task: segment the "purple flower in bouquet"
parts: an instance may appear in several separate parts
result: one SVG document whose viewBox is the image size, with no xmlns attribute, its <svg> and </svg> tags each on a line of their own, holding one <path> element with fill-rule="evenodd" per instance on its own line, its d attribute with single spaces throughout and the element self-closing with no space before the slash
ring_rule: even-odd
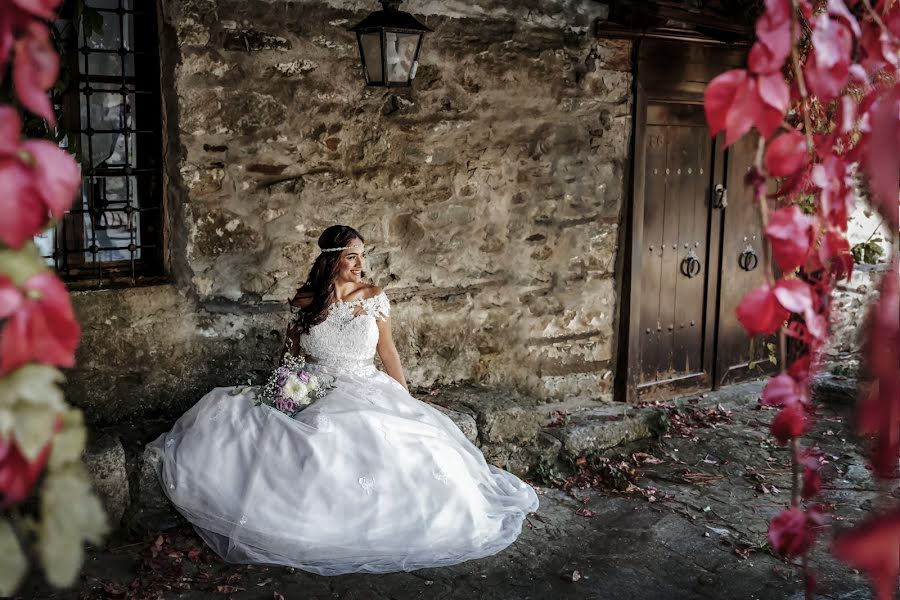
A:
<svg viewBox="0 0 900 600">
<path fill-rule="evenodd" d="M 258 397 L 258 403 L 265 403 L 291 416 L 325 394 L 328 388 L 321 385 L 316 376 L 303 369 L 305 365 L 303 359 L 291 356 L 285 356 L 282 366 L 278 367 L 272 374 Z"/>
</svg>

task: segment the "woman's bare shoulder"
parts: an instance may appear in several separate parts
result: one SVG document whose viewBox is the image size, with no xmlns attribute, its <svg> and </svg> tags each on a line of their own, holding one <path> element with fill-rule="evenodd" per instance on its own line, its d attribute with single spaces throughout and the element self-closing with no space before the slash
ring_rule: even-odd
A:
<svg viewBox="0 0 900 600">
<path fill-rule="evenodd" d="M 353 291 L 345 300 L 349 301 L 370 299 L 382 293 L 382 289 L 377 286 L 367 284 Z"/>
</svg>

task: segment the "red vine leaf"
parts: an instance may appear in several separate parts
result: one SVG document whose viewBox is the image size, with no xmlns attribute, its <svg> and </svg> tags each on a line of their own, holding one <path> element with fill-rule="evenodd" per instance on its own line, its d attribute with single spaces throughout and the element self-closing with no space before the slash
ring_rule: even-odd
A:
<svg viewBox="0 0 900 600">
<path fill-rule="evenodd" d="M 75 318 L 70 299 L 65 286 L 54 273 L 42 272 L 30 277 L 19 291 L 7 276 L 0 274 L 0 316 L 9 317 L 0 330 L 0 374 L 8 373 L 31 361 L 66 367 L 74 366 L 75 354 L 80 335 L 80 328 Z"/>
<path fill-rule="evenodd" d="M 819 259 L 823 266 L 828 266 L 833 276 L 838 279 L 844 278 L 849 279 L 853 271 L 854 260 L 850 248 L 849 242 L 845 236 L 838 232 L 833 230 L 829 230 L 822 237 L 819 248 Z"/>
<path fill-rule="evenodd" d="M 896 85 L 890 93 L 877 101 L 870 110 L 871 124 L 871 132 L 864 163 L 870 182 L 870 186 L 874 196 L 871 200 L 882 214 L 894 232 L 898 232 L 898 195 L 900 191 L 900 168 L 898 168 L 898 156 L 900 156 L 900 89 Z"/>
<path fill-rule="evenodd" d="M 781 445 L 787 444 L 791 438 L 799 437 L 803 435 L 808 431 L 810 424 L 809 420 L 804 410 L 799 405 L 795 404 L 784 407 L 776 416 L 771 423 L 770 430 L 772 434 Z"/>
<path fill-rule="evenodd" d="M 821 523 L 821 514 L 813 507 L 807 512 L 797 507 L 793 507 L 785 510 L 771 520 L 768 531 L 768 539 L 774 551 L 783 556 L 796 556 L 806 553 L 815 541 L 816 535 L 815 527 Z"/>
<path fill-rule="evenodd" d="M 770 335 L 779 329 L 789 316 L 789 312 L 777 300 L 773 292 L 773 286 L 764 285 L 749 292 L 742 300 L 736 310 L 738 319 L 747 332 L 751 335 Z"/>
<path fill-rule="evenodd" d="M 736 69 L 725 72 L 714 79 L 707 87 L 705 93 L 705 109 L 712 136 L 724 130 L 726 135 L 725 142 L 726 146 L 733 144 L 755 126 L 764 137 L 769 137 L 779 128 L 788 109 L 790 98 L 789 88 L 779 71 L 766 75 L 748 74 L 746 70 Z"/>
<path fill-rule="evenodd" d="M 900 283 L 898 279 L 898 262 L 896 258 L 882 280 L 879 300 L 871 307 L 868 317 L 868 333 L 866 341 L 866 352 L 868 359 L 868 370 L 874 380 L 867 395 L 862 398 L 859 407 L 859 430 L 861 434 L 874 436 L 874 447 L 871 461 L 877 476 L 892 477 L 896 475 L 900 453 L 900 365 Z"/>
<path fill-rule="evenodd" d="M 791 15 L 792 9 L 790 0 L 766 0 L 766 10 L 757 22 L 755 28 L 757 41 L 752 48 L 748 60 L 748 65 L 751 71 L 762 74 L 766 74 L 780 71 L 786 59 L 790 55 L 792 44 L 791 33 Z"/>
<path fill-rule="evenodd" d="M 795 129 L 778 136 L 768 145 L 765 155 L 765 165 L 768 172 L 774 177 L 785 177 L 793 174 L 806 164 L 808 159 L 807 145 L 804 135 Z"/>
<path fill-rule="evenodd" d="M 887 513 L 870 518 L 855 529 L 841 533 L 837 536 L 832 548 L 834 555 L 855 568 L 865 572 L 873 582 L 878 600 L 886 600 L 894 597 L 894 591 L 900 570 L 900 508 Z"/>
<path fill-rule="evenodd" d="M 813 27 L 812 40 L 812 48 L 804 67 L 804 76 L 811 93 L 821 101 L 826 102 L 838 96 L 847 82 L 849 77 L 853 44 L 853 33 L 844 20 L 831 18 L 830 13 L 821 13 L 810 23 Z"/>
<path fill-rule="evenodd" d="M 54 85 L 59 73 L 59 57 L 54 48 L 46 25 L 37 21 L 30 21 L 27 26 L 24 35 L 16 42 L 13 66 L 13 80 L 16 94 L 22 104 L 32 112 L 46 119 L 53 128 L 56 123 L 55 114 L 47 91 Z"/>
<path fill-rule="evenodd" d="M 41 474 L 49 458 L 51 447 L 49 443 L 44 447 L 33 461 L 29 462 L 19 449 L 12 438 L 0 439 L 0 492 L 3 496 L 3 503 L 17 503 L 25 500 Z"/>
<path fill-rule="evenodd" d="M 809 405 L 809 396 L 807 388 L 800 384 L 788 373 L 782 373 L 769 380 L 760 399 L 760 403 L 767 406 L 799 406 L 804 407 Z"/>
<path fill-rule="evenodd" d="M 814 240 L 814 218 L 804 214 L 797 205 L 791 205 L 773 212 L 764 231 L 769 238 L 775 260 L 784 273 L 791 272 L 804 263 Z"/>
</svg>

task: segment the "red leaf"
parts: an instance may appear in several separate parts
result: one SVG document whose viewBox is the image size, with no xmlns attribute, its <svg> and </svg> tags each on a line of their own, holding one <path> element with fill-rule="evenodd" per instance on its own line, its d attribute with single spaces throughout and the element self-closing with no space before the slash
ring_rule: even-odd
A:
<svg viewBox="0 0 900 600">
<path fill-rule="evenodd" d="M 766 12 L 758 19 L 755 27 L 757 40 L 750 52 L 748 63 L 750 70 L 756 73 L 765 74 L 779 71 L 790 54 L 791 48 L 791 37 L 790 33 L 791 19 L 791 9 L 790 0 L 766 0 Z"/>
<path fill-rule="evenodd" d="M 812 364 L 812 355 L 808 353 L 798 358 L 789 366 L 787 371 L 790 376 L 797 381 L 806 383 L 808 381 Z"/>
<path fill-rule="evenodd" d="M 71 367 L 75 359 L 74 355 L 80 336 L 80 328 L 74 316 L 69 296 L 64 284 L 53 273 L 41 272 L 28 279 L 22 289 L 26 299 L 5 323 L 0 331 L 0 374 L 8 373 L 33 360 L 58 366 Z"/>
<path fill-rule="evenodd" d="M 822 464 L 822 460 L 820 455 L 812 451 L 807 451 L 798 462 L 803 466 L 802 481 L 803 479 L 802 496 L 807 499 L 817 495 L 820 489 L 821 483 L 820 471 Z"/>
<path fill-rule="evenodd" d="M 791 272 L 804 263 L 814 239 L 814 218 L 804 214 L 797 205 L 791 205 L 773 212 L 764 231 L 769 238 L 775 259 L 780 268 L 786 273 Z"/>
<path fill-rule="evenodd" d="M 34 185 L 39 191 L 51 215 L 57 219 L 61 219 L 65 211 L 71 206 L 73 199 L 81 184 L 81 176 L 79 167 L 71 155 L 53 143 L 42 140 L 32 140 L 22 143 L 22 149 L 30 153 L 34 163 Z"/>
<path fill-rule="evenodd" d="M 863 24 L 860 45 L 863 51 L 863 56 L 860 62 L 867 72 L 873 74 L 885 66 L 897 64 L 897 54 L 899 50 L 896 39 L 888 33 L 883 31 L 880 26 L 870 20 Z M 895 5 L 894 12 L 900 14 Z"/>
<path fill-rule="evenodd" d="M 871 460 L 877 476 L 890 478 L 896 475 L 900 456 L 900 370 L 897 366 L 900 362 L 900 282 L 897 271 L 899 262 L 896 258 L 882 280 L 879 300 L 871 307 L 868 317 L 865 351 L 868 370 L 874 380 L 867 395 L 863 397 L 859 405 L 858 427 L 861 434 L 874 436 L 874 446 Z"/>
<path fill-rule="evenodd" d="M 17 5 L 24 11 L 36 17 L 48 20 L 52 20 L 56 14 L 56 10 L 60 3 L 60 0 L 13 0 L 13 3 Z"/>
<path fill-rule="evenodd" d="M 14 249 L 20 248 L 23 243 L 33 238 L 47 222 L 47 212 L 42 200 L 32 185 L 32 173 L 17 159 L 0 159 L 0 212 L 3 216 L 0 220 L 0 241 Z"/>
<path fill-rule="evenodd" d="M 791 312 L 796 313 L 802 316 L 808 333 L 816 340 L 824 340 L 827 334 L 827 321 L 817 310 L 815 293 L 812 287 L 803 281 L 795 279 L 782 279 L 777 282 L 773 292 L 781 306 Z"/>
<path fill-rule="evenodd" d="M 56 124 L 55 115 L 47 91 L 54 85 L 59 73 L 59 58 L 52 44 L 47 26 L 37 21 L 32 21 L 28 26 L 24 35 L 16 43 L 13 71 L 13 80 L 16 94 L 23 106 L 35 114 L 45 118 L 53 128 Z"/>
<path fill-rule="evenodd" d="M 894 510 L 871 518 L 853 530 L 842 532 L 837 536 L 832 549 L 835 556 L 857 569 L 865 572 L 873 582 L 879 600 L 886 600 L 894 597 L 894 591 L 900 570 L 900 508 Z"/>
<path fill-rule="evenodd" d="M 765 154 L 765 167 L 772 176 L 781 177 L 792 175 L 807 163 L 808 157 L 806 141 L 804 135 L 796 130 L 777 136 L 768 146 Z"/>
<path fill-rule="evenodd" d="M 18 142 L 20 135 L 22 125 L 21 120 L 16 110 L 9 106 L 0 105 L 0 155 L 10 156 L 16 153 L 18 149 Z"/>
<path fill-rule="evenodd" d="M 894 86 L 891 92 L 876 102 L 869 112 L 871 120 L 871 132 L 864 163 L 869 179 L 875 205 L 896 233 L 900 224 L 898 220 L 898 195 L 900 191 L 900 168 L 898 168 L 898 156 L 900 156 L 900 87 Z"/>
<path fill-rule="evenodd" d="M 772 421 L 770 428 L 772 434 L 781 445 L 787 444 L 791 438 L 799 437 L 805 434 L 810 425 L 809 420 L 806 415 L 804 410 L 797 405 L 792 405 L 783 408 Z"/>
<path fill-rule="evenodd" d="M 809 403 L 809 397 L 807 389 L 799 384 L 792 376 L 787 373 L 782 373 L 770 379 L 767 384 L 760 399 L 761 404 L 769 406 L 807 406 Z"/>
<path fill-rule="evenodd" d="M 45 446 L 33 461 L 29 462 L 12 440 L 0 440 L 0 492 L 4 497 L 3 504 L 16 503 L 25 500 L 36 483 L 48 460 L 51 447 L 49 443 Z"/>
<path fill-rule="evenodd" d="M 747 332 L 751 335 L 767 335 L 773 333 L 779 329 L 789 316 L 789 312 L 780 305 L 775 296 L 771 286 L 765 285 L 750 291 L 742 300 L 736 310 L 738 319 Z"/>
<path fill-rule="evenodd" d="M 849 212 L 852 208 L 854 200 L 852 177 L 845 162 L 840 157 L 829 155 L 820 163 L 815 165 L 812 170 L 812 183 L 822 191 L 818 198 L 821 212 L 826 218 L 832 227 L 846 232 Z"/>
<path fill-rule="evenodd" d="M 710 128 L 711 135 L 715 136 L 726 128 L 726 119 L 739 87 L 747 79 L 747 72 L 742 69 L 735 69 L 724 72 L 712 80 L 706 88 L 704 96 L 704 106 L 708 123 Z"/>
<path fill-rule="evenodd" d="M 853 34 L 846 24 L 838 20 L 830 18 L 827 13 L 822 13 L 813 21 L 812 48 L 804 67 L 804 75 L 810 91 L 824 103 L 838 96 L 848 80 L 853 44 Z"/>
<path fill-rule="evenodd" d="M 833 230 L 829 230 L 824 234 L 819 247 L 819 258 L 823 265 L 828 265 L 832 274 L 838 279 L 846 278 L 849 279 L 852 274 L 854 261 L 847 238 L 839 232 Z"/>
<path fill-rule="evenodd" d="M 816 535 L 811 520 L 803 510 L 795 507 L 786 510 L 773 518 L 769 525 L 768 538 L 773 549 L 779 554 L 787 556 L 795 556 L 805 554 L 814 543 Z"/>
</svg>

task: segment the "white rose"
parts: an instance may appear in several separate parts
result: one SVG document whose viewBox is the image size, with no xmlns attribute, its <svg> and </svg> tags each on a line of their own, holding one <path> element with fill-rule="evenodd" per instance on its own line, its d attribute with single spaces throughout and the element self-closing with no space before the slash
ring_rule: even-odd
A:
<svg viewBox="0 0 900 600">
<path fill-rule="evenodd" d="M 319 384 L 318 380 L 315 375 L 310 375 L 308 380 L 307 387 L 312 390 L 314 390 L 318 388 L 318 384 Z"/>
<path fill-rule="evenodd" d="M 301 382 L 298 377 L 291 375 L 286 380 L 282 390 L 283 395 L 293 401 L 299 404 L 302 404 L 306 402 L 306 398 L 309 392 L 307 385 Z"/>
</svg>

